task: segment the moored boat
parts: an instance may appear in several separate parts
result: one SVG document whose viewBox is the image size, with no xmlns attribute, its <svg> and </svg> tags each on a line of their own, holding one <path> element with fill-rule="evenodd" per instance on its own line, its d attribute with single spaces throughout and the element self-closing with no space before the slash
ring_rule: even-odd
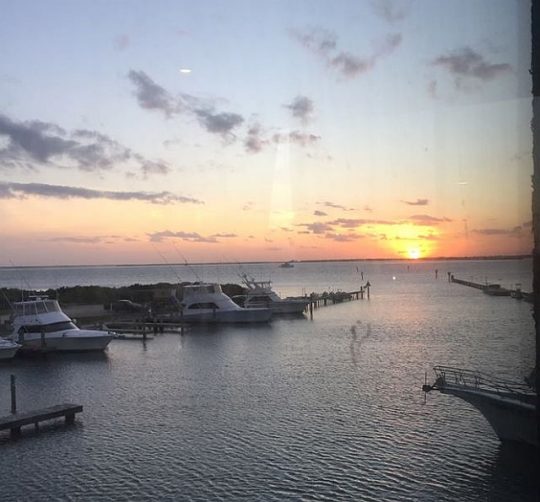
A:
<svg viewBox="0 0 540 502">
<path fill-rule="evenodd" d="M 181 313 L 180 320 L 189 323 L 248 323 L 267 322 L 271 319 L 272 311 L 268 308 L 243 308 L 238 305 L 228 296 L 223 292 L 219 284 L 204 283 L 194 285 L 184 286 L 183 291 L 183 296 L 181 304 Z"/>
<path fill-rule="evenodd" d="M 483 287 L 483 292 L 488 295 L 491 296 L 510 296 L 511 292 L 511 291 L 505 288 L 502 288 L 500 284 L 487 284 L 487 285 Z"/>
<path fill-rule="evenodd" d="M 13 303 L 14 311 L 11 318 L 12 331 L 9 338 L 20 345 L 23 352 L 79 351 L 99 351 L 104 350 L 113 338 L 113 334 L 103 331 L 79 329 L 73 322 L 61 309 L 57 301 L 44 297 L 35 296 L 26 301 Z"/>
<path fill-rule="evenodd" d="M 18 344 L 8 339 L 0 338 L 0 360 L 5 360 L 13 358 L 21 346 Z"/>
<path fill-rule="evenodd" d="M 538 434 L 536 408 L 537 396 L 530 384 L 506 381 L 481 372 L 442 366 L 435 366 L 436 381 L 431 385 L 424 384 L 423 389 L 426 393 L 434 389 L 444 394 L 454 395 L 469 403 L 479 410 L 489 423 L 501 441 L 508 441 L 527 444 L 538 447 Z"/>
<path fill-rule="evenodd" d="M 300 297 L 290 297 L 282 298 L 273 291 L 271 281 L 258 281 L 244 273 L 240 275 L 243 283 L 247 289 L 247 294 L 235 298 L 243 303 L 244 307 L 249 309 L 258 308 L 270 308 L 273 314 L 301 314 L 306 308 L 310 301 L 310 298 Z"/>
</svg>

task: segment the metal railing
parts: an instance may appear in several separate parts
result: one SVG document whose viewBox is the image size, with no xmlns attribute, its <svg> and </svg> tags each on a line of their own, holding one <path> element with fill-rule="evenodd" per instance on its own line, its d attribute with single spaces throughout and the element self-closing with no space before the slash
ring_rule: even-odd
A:
<svg viewBox="0 0 540 502">
<path fill-rule="evenodd" d="M 506 396 L 511 395 L 518 399 L 523 400 L 523 394 L 533 395 L 533 391 L 526 383 L 514 382 L 494 377 L 491 375 L 478 371 L 457 368 L 445 366 L 434 366 L 434 370 L 437 377 L 434 387 L 442 389 L 447 385 L 458 386 L 467 389 L 481 390 L 495 393 Z"/>
</svg>

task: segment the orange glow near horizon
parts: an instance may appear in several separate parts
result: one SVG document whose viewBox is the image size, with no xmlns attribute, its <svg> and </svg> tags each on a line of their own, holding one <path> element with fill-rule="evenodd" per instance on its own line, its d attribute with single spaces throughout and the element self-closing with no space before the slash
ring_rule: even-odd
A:
<svg viewBox="0 0 540 502">
<path fill-rule="evenodd" d="M 440 232 L 435 226 L 418 225 L 407 223 L 403 223 L 395 225 L 377 225 L 371 229 L 381 236 L 387 250 L 403 258 L 414 259 L 427 258 L 434 255 L 437 250 L 437 240 L 440 236 Z"/>
</svg>

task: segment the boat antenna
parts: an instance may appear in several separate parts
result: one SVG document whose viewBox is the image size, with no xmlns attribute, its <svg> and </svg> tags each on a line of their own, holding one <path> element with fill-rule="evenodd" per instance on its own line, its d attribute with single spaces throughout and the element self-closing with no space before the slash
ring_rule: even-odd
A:
<svg viewBox="0 0 540 502">
<path fill-rule="evenodd" d="M 184 260 L 185 265 L 188 266 L 193 275 L 197 278 L 198 282 L 203 282 L 201 278 L 198 274 L 189 263 L 185 257 L 178 249 L 174 243 L 173 242 L 173 246 L 176 251 L 180 257 Z"/>
<path fill-rule="evenodd" d="M 33 291 L 33 290 L 31 286 L 26 278 L 22 273 L 17 270 L 17 266 L 15 265 L 11 259 L 9 259 L 9 262 L 15 270 L 15 272 L 19 277 L 21 281 L 21 287 L 24 283 L 29 291 Z M 22 286 L 21 289 L 21 300 L 24 301 L 24 289 Z"/>
<path fill-rule="evenodd" d="M 179 285 L 182 282 L 181 279 L 174 268 L 171 265 L 165 257 L 159 250 L 157 247 L 157 246 L 154 245 L 154 247 L 156 251 L 164 262 L 169 268 L 171 270 L 178 280 Z"/>
<path fill-rule="evenodd" d="M 4 288 L 1 289 L 2 293 L 2 294 L 6 301 L 10 309 L 14 312 L 15 310 L 12 303 L 11 302 L 4 289 Z"/>
</svg>

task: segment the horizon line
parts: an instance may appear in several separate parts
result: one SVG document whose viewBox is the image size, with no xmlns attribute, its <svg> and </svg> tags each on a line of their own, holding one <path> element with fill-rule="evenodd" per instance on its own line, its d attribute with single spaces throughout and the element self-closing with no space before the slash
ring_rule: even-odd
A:
<svg viewBox="0 0 540 502">
<path fill-rule="evenodd" d="M 291 263 L 317 263 L 358 262 L 375 262 L 404 261 L 412 263 L 419 262 L 444 261 L 505 260 L 523 259 L 532 258 L 532 253 L 530 254 L 508 255 L 490 255 L 451 257 L 440 256 L 436 257 L 404 258 L 359 258 L 325 259 L 286 260 Z M 284 262 L 281 260 L 251 260 L 253 261 L 208 262 L 156 263 L 136 263 L 114 264 L 87 264 L 65 265 L 20 265 L 0 266 L 0 269 L 41 268 L 59 268 L 108 267 L 151 267 L 160 266 L 227 265 L 243 265 L 266 264 L 278 264 Z"/>
</svg>

